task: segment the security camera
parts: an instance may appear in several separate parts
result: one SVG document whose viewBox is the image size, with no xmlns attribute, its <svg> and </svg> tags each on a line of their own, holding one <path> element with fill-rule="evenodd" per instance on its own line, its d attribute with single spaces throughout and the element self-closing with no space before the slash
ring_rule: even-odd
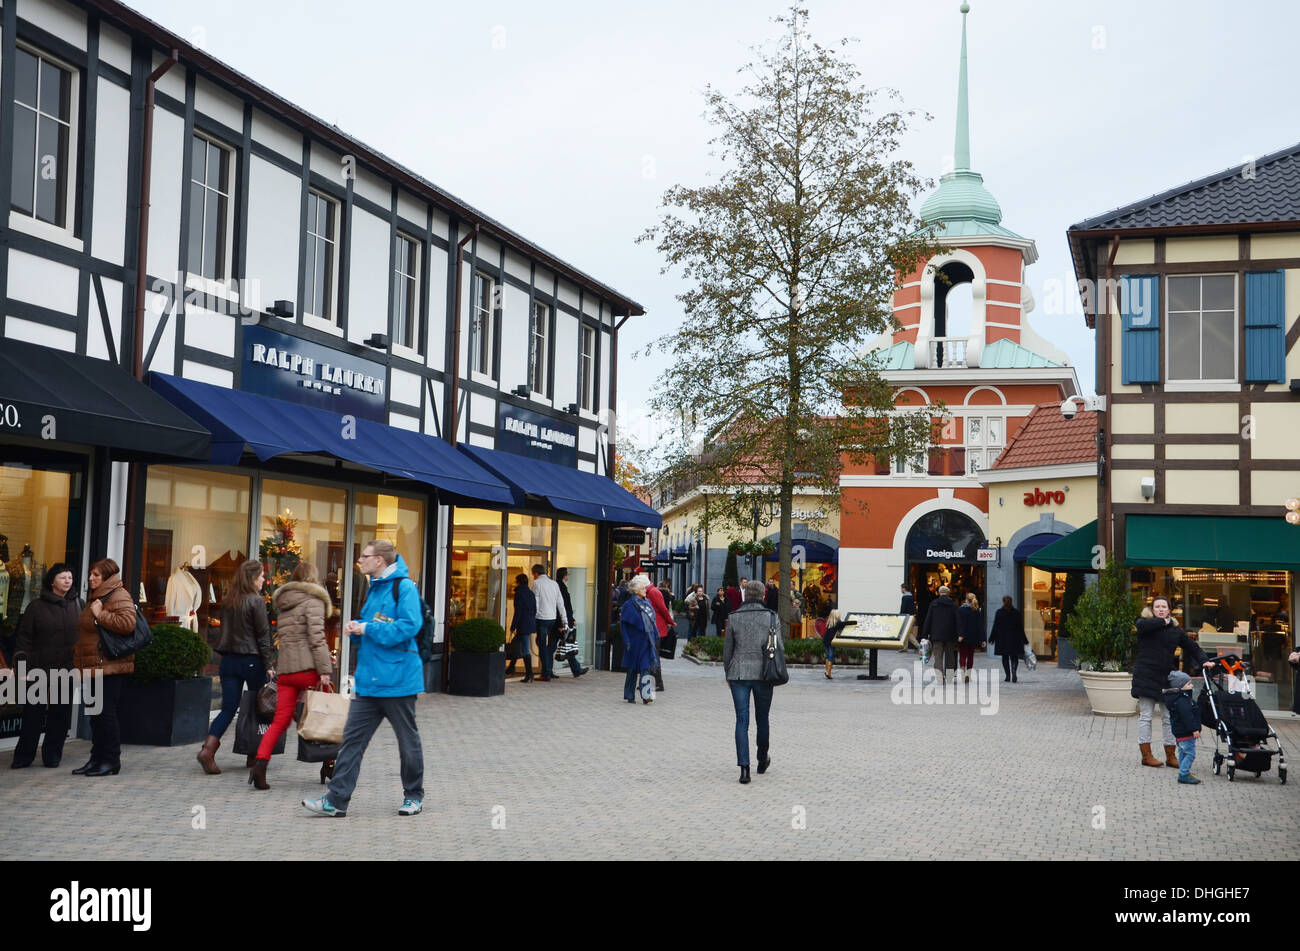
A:
<svg viewBox="0 0 1300 951">
<path fill-rule="evenodd" d="M 1066 420 L 1072 420 L 1075 416 L 1077 411 L 1075 402 L 1073 398 L 1067 398 L 1062 403 L 1060 408 L 1063 416 Z"/>
<path fill-rule="evenodd" d="M 1147 500 L 1153 499 L 1155 495 L 1156 485 L 1154 477 L 1143 477 L 1140 484 L 1142 497 Z"/>
</svg>

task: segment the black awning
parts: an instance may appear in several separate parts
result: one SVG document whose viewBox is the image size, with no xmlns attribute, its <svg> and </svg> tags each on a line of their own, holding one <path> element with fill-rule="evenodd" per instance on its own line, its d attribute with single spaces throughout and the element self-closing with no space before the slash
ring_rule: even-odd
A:
<svg viewBox="0 0 1300 951">
<path fill-rule="evenodd" d="M 40 439 L 109 447 L 128 457 L 206 460 L 210 451 L 210 434 L 196 422 L 113 363 L 24 342 L 0 339 L 0 435 L 15 434 Z"/>
</svg>

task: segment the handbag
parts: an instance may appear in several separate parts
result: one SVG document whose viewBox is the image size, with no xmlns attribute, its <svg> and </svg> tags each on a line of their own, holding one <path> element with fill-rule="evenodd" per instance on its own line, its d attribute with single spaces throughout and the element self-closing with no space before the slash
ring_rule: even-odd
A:
<svg viewBox="0 0 1300 951">
<path fill-rule="evenodd" d="M 278 690 L 273 679 L 261 687 L 257 693 L 256 702 L 256 711 L 259 721 L 263 723 L 270 723 L 274 718 L 277 706 Z"/>
<path fill-rule="evenodd" d="M 258 752 L 262 738 L 269 728 L 269 723 L 260 721 L 257 711 L 257 697 L 253 691 L 246 690 L 242 692 L 235 728 L 235 736 L 233 751 L 236 755 L 251 755 Z M 276 755 L 284 754 L 286 738 L 283 732 L 278 739 L 272 752 Z"/>
<path fill-rule="evenodd" d="M 1024 652 L 1025 661 L 1026 665 L 1029 670 L 1036 670 L 1038 663 L 1037 657 L 1031 645 L 1026 645 Z"/>
<path fill-rule="evenodd" d="M 124 635 L 113 632 L 96 623 L 99 634 L 100 649 L 105 659 L 116 660 L 132 655 L 153 642 L 153 634 L 147 619 L 136 604 L 136 621 L 133 630 L 128 634 Z M 101 603 L 111 596 L 111 592 L 100 599 Z"/>
<path fill-rule="evenodd" d="M 323 762 L 331 762 L 337 759 L 342 744 L 309 740 L 299 735 L 297 743 L 297 761 L 312 763 Z"/>
<path fill-rule="evenodd" d="M 298 726 L 298 736 L 309 740 L 335 743 L 341 743 L 348 715 L 350 698 L 342 694 L 320 690 L 307 690 L 305 694 L 302 713 Z"/>
<path fill-rule="evenodd" d="M 777 626 L 773 624 L 769 631 L 763 653 L 762 680 L 774 686 L 786 684 L 789 680 L 784 651 L 783 641 L 779 634 Z"/>
</svg>

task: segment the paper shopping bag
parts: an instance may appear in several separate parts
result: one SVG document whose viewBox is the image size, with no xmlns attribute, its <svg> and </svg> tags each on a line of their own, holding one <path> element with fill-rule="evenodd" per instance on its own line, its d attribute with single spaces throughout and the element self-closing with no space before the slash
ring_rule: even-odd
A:
<svg viewBox="0 0 1300 951">
<path fill-rule="evenodd" d="M 299 736 L 305 739 L 320 742 L 341 743 L 347 718 L 350 699 L 345 695 L 314 690 L 305 691 L 303 710 L 298 729 Z"/>
</svg>

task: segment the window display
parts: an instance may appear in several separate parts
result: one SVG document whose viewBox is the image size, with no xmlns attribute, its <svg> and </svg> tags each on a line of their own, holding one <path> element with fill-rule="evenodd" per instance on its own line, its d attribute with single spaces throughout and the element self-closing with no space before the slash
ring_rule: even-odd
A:
<svg viewBox="0 0 1300 951">
<path fill-rule="evenodd" d="M 359 589 L 364 601 L 364 586 L 357 582 L 356 562 L 348 562 L 344 553 L 348 492 L 341 488 L 264 478 L 261 487 L 261 515 L 259 533 L 259 558 L 266 566 L 267 574 L 264 592 L 269 599 L 278 585 L 285 583 L 301 559 L 314 564 L 337 612 L 326 623 L 326 640 L 336 659 L 347 573 L 351 574 L 354 597 Z"/>
</svg>

